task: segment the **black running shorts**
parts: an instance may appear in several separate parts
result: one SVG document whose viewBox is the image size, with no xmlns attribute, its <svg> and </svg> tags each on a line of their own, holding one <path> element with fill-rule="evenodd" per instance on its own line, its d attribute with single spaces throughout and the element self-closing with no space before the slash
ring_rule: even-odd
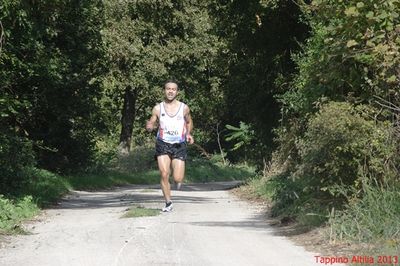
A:
<svg viewBox="0 0 400 266">
<path fill-rule="evenodd" d="M 177 159 L 185 161 L 187 157 L 187 151 L 186 142 L 180 143 L 175 143 L 173 144 L 167 143 L 159 139 L 157 139 L 156 144 L 156 149 L 155 158 L 156 158 L 161 155 L 169 155 L 171 159 Z"/>
</svg>

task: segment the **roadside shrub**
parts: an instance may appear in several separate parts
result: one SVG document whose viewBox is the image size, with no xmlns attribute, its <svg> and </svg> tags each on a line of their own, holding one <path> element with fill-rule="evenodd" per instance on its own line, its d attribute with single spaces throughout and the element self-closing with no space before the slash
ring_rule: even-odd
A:
<svg viewBox="0 0 400 266">
<path fill-rule="evenodd" d="M 117 136 L 113 134 L 109 134 L 111 135 L 99 136 L 96 140 L 96 146 L 95 151 L 93 158 L 93 162 L 91 166 L 87 172 L 105 172 L 108 168 L 113 167 L 117 164 L 118 158 L 118 145 L 115 140 Z"/>
<path fill-rule="evenodd" d="M 128 173 L 132 173 L 144 171 L 157 169 L 157 163 L 154 157 L 155 152 L 153 147 L 141 146 L 133 148 L 128 156 L 119 156 L 117 163 L 117 169 L 123 172 Z"/>
<path fill-rule="evenodd" d="M 296 219 L 300 224 L 310 226 L 318 225 L 326 221 L 330 209 L 333 205 L 333 202 L 329 199 L 320 197 L 318 194 L 312 183 L 313 179 L 305 177 L 295 179 L 284 174 L 282 174 L 272 178 L 272 179 L 268 181 L 269 185 L 274 187 L 274 193 L 272 198 L 274 202 L 271 211 L 271 215 L 275 217 L 282 216 L 287 216 Z"/>
<path fill-rule="evenodd" d="M 392 137 L 391 127 L 388 123 L 375 120 L 375 109 L 362 105 L 356 106 L 343 102 L 331 102 L 322 106 L 319 111 L 309 120 L 303 137 L 298 137 L 293 146 L 298 153 L 297 164 L 282 168 L 284 172 L 268 181 L 273 183 L 275 190 L 273 198 L 274 202 L 271 213 L 275 216 L 286 216 L 295 217 L 301 223 L 309 225 L 321 223 L 327 220 L 332 209 L 343 209 L 349 198 L 363 198 L 362 186 L 366 178 L 374 177 L 378 184 L 395 181 L 396 174 L 391 164 L 396 161 L 396 147 Z"/>
<path fill-rule="evenodd" d="M 57 174 L 44 169 L 40 169 L 33 167 L 26 170 L 26 175 L 29 176 L 29 182 L 27 181 L 25 186 L 18 191 L 19 195 L 31 195 L 37 205 L 41 207 L 51 204 L 56 201 L 69 191 L 68 190 L 72 188 L 71 187 L 67 180 L 63 177 Z"/>
<path fill-rule="evenodd" d="M 10 136 L 5 134 L 0 134 L 0 194 L 8 194 L 12 193 L 22 187 L 23 187 L 28 178 L 26 174 L 26 169 L 34 165 L 34 157 L 32 149 L 32 144 L 29 140 L 22 138 L 14 136 Z"/>
<path fill-rule="evenodd" d="M 303 138 L 296 143 L 301 157 L 301 161 L 293 177 L 310 179 L 307 185 L 302 191 L 309 190 L 317 194 L 328 192 L 332 196 L 336 197 L 347 193 L 346 187 L 360 187 L 362 175 L 373 176 L 382 182 L 385 176 L 390 176 L 391 172 L 387 164 L 395 153 L 395 146 L 391 140 L 390 125 L 373 119 L 374 110 L 370 107 L 360 105 L 356 107 L 348 103 L 342 102 L 330 102 L 322 107 L 309 121 L 307 129 Z"/>
<path fill-rule="evenodd" d="M 2 195 L 0 195 L 0 232 L 9 233 L 14 230 L 18 229 L 20 222 L 35 215 L 39 210 L 37 206 L 34 204 L 31 196 L 27 196 L 19 200 L 15 201 L 6 198 Z"/>
</svg>

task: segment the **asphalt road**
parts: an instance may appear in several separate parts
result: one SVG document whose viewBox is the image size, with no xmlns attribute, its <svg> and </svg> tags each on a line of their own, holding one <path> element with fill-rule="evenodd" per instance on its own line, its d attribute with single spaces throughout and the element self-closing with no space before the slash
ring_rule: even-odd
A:
<svg viewBox="0 0 400 266">
<path fill-rule="evenodd" d="M 0 251 L 0 266 L 45 266 L 49 265 L 62 266 L 83 265 L 87 266 L 158 265 L 268 265 L 301 266 L 318 265 L 315 260 L 316 254 L 310 253 L 276 233 L 275 229 L 266 223 L 264 212 L 259 207 L 240 200 L 226 189 L 236 184 L 227 182 L 223 183 L 185 185 L 182 191 L 173 191 L 175 210 L 170 213 L 162 213 L 158 216 L 135 218 L 120 218 L 132 204 L 150 208 L 160 208 L 164 206 L 159 187 L 132 186 L 120 188 L 110 191 L 88 192 L 74 191 L 55 208 L 46 210 L 37 220 L 28 224 L 27 228 L 32 234 L 9 237 Z"/>
</svg>

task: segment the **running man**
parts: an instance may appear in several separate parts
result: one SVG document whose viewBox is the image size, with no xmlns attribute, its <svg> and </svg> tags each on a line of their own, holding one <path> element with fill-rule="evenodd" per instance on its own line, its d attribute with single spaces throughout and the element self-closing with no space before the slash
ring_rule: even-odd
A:
<svg viewBox="0 0 400 266">
<path fill-rule="evenodd" d="M 176 99 L 179 92 L 177 81 L 169 80 L 164 83 L 164 101 L 154 106 L 151 117 L 146 124 L 146 128 L 149 132 L 153 131 L 157 122 L 159 124 L 156 143 L 156 156 L 161 177 L 160 181 L 161 187 L 165 200 L 165 207 L 161 210 L 164 212 L 172 212 L 173 206 L 171 199 L 171 189 L 169 181 L 170 170 L 172 169 L 173 178 L 179 190 L 184 178 L 185 168 L 185 162 L 187 155 L 186 143 L 193 144 L 195 140 L 191 134 L 193 127 L 193 122 L 190 113 L 189 107 Z"/>
</svg>

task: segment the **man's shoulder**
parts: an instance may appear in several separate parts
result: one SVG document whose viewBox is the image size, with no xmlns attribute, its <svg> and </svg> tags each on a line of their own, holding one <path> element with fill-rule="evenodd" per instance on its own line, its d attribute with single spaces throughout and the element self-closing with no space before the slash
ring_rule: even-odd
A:
<svg viewBox="0 0 400 266">
<path fill-rule="evenodd" d="M 176 102 L 176 106 L 181 107 L 182 106 L 185 110 L 188 109 L 188 105 L 185 103 L 181 101 L 177 100 Z"/>
<path fill-rule="evenodd" d="M 185 109 L 188 105 L 185 103 L 181 101 L 178 101 L 177 99 L 177 105 L 180 106 L 181 105 L 185 107 Z"/>
<path fill-rule="evenodd" d="M 153 111 L 160 111 L 160 104 L 156 104 L 153 108 Z"/>
<path fill-rule="evenodd" d="M 187 104 L 183 104 L 185 105 L 182 107 L 184 107 L 183 112 L 185 116 L 186 117 L 190 112 L 189 106 Z"/>
<path fill-rule="evenodd" d="M 189 106 L 187 104 L 182 102 L 183 105 L 185 109 L 189 109 Z"/>
</svg>

